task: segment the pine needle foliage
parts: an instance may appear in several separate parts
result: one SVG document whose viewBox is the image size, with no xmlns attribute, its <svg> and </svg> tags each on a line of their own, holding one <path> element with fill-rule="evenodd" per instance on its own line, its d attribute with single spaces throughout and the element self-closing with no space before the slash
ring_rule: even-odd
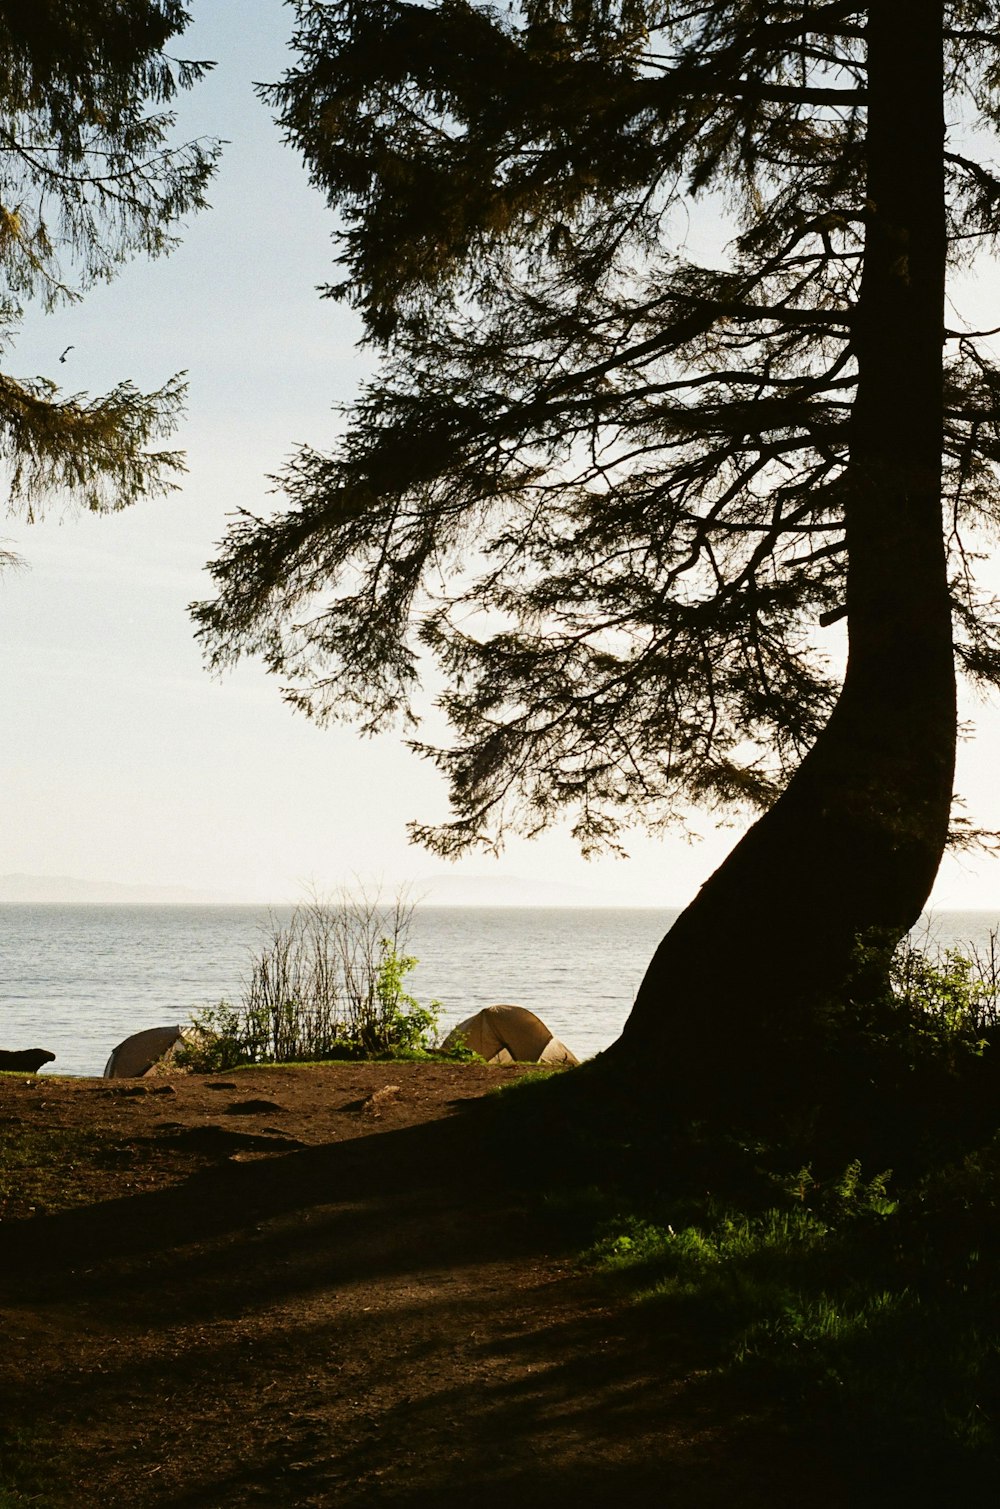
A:
<svg viewBox="0 0 1000 1509">
<path fill-rule="evenodd" d="M 173 0 L 3 0 L 0 4 L 0 349 L 9 352 L 29 301 L 48 311 L 80 299 L 88 288 L 113 278 L 119 266 L 136 255 L 159 256 L 176 245 L 175 227 L 182 218 L 204 206 L 206 188 L 220 148 L 213 140 L 174 144 L 173 98 L 204 75 L 210 63 L 172 59 L 163 49 L 190 22 L 187 10 Z M 179 376 L 146 394 L 126 380 L 104 395 L 66 394 L 49 378 L 18 379 L 5 369 L 0 375 L 0 453 L 6 474 L 8 510 L 32 520 L 52 497 L 94 511 L 122 508 L 144 494 L 166 491 L 183 465 L 179 452 L 156 448 L 156 439 L 174 429 L 185 387 Z"/>
<path fill-rule="evenodd" d="M 330 453 L 302 447 L 278 480 L 286 511 L 235 519 L 213 568 L 219 595 L 194 611 L 216 666 L 253 652 L 284 680 L 287 700 L 318 720 L 354 715 L 369 732 L 412 712 L 411 696 L 434 660 L 454 741 L 444 749 L 413 741 L 448 777 L 454 818 L 414 834 L 443 854 L 497 843 L 505 830 L 534 833 L 569 811 L 585 851 L 614 844 L 623 822 L 666 823 L 694 803 L 768 805 L 828 719 L 838 688 L 836 623 L 846 615 L 845 507 L 851 486 L 852 414 L 857 384 L 856 316 L 870 206 L 866 201 L 867 26 L 877 8 L 834 0 L 535 0 L 503 9 L 473 0 L 345 0 L 327 5 L 297 0 L 294 67 L 264 95 L 340 219 L 340 279 L 325 292 L 356 307 L 380 364 Z M 943 503 L 961 667 L 982 684 L 1000 683 L 999 606 L 976 585 L 976 559 L 997 534 L 1000 374 L 987 341 L 957 316 L 946 334 Z M 994 243 L 1000 224 L 1000 182 L 987 156 L 1000 116 L 1000 46 L 986 0 L 956 0 L 945 7 L 948 231 L 953 270 Z M 686 253 L 691 214 L 726 215 L 733 239 L 701 262 Z"/>
</svg>

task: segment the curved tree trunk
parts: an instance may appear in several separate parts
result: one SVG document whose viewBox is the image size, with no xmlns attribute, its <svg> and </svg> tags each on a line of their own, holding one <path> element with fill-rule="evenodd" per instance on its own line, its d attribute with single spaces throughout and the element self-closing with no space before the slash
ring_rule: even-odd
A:
<svg viewBox="0 0 1000 1509">
<path fill-rule="evenodd" d="M 859 933 L 897 940 L 914 924 L 929 894 L 945 843 L 952 792 L 956 723 L 953 657 L 941 510 L 942 354 L 946 231 L 943 203 L 942 0 L 876 0 L 869 10 L 868 211 L 866 247 L 854 342 L 859 371 L 846 509 L 849 657 L 844 685 L 830 722 L 774 807 L 748 832 L 663 939 L 611 1060 L 658 1060 L 672 1085 L 690 1083 L 693 1100 L 711 1080 L 727 1096 L 772 1057 L 785 1038 L 808 1037 L 808 1008 L 835 992 L 849 965 Z"/>
</svg>

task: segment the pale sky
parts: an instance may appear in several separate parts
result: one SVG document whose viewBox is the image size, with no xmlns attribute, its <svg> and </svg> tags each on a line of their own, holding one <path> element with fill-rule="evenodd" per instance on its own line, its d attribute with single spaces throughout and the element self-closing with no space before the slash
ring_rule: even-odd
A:
<svg viewBox="0 0 1000 1509">
<path fill-rule="evenodd" d="M 181 492 L 110 517 L 62 518 L 56 505 L 41 524 L 0 521 L 0 542 L 23 556 L 27 567 L 0 578 L 3 831 L 0 837 L 0 874 L 15 872 L 157 886 L 184 886 L 228 900 L 294 899 L 307 884 L 332 890 L 356 876 L 393 886 L 442 871 L 442 862 L 407 843 L 405 823 L 445 816 L 445 791 L 436 774 L 391 735 L 363 740 L 348 728 L 318 729 L 283 705 L 276 682 L 251 664 L 217 682 L 204 671 L 185 607 L 212 591 L 203 569 L 235 508 L 270 511 L 267 480 L 299 441 L 327 448 L 337 433 L 331 406 L 350 399 L 366 366 L 353 347 L 359 332 L 349 312 L 316 296 L 315 287 L 332 278 L 331 216 L 252 92 L 251 80 L 276 78 L 286 65 L 291 16 L 276 0 L 192 0 L 195 25 L 173 51 L 218 60 L 215 72 L 180 102 L 183 133 L 220 135 L 230 141 L 206 212 L 187 228 L 182 247 L 166 260 L 129 266 L 113 285 L 90 292 L 82 304 L 47 318 L 31 316 L 8 364 L 14 374 L 56 376 L 71 391 L 101 392 L 125 377 L 151 388 L 182 368 L 190 374 L 189 408 L 177 441 L 187 452 L 188 474 Z M 472 855 L 456 871 L 557 881 L 630 904 L 681 906 L 722 859 L 738 834 L 702 821 L 703 842 L 633 836 L 630 860 L 583 861 L 565 833 L 511 844 L 499 862 Z M 980 736 L 960 751 L 959 787 L 976 822 L 1000 829 L 1000 716 L 969 706 Z M 1000 860 L 946 858 L 933 899 L 938 907 L 1000 907 Z M 976 289 L 977 304 L 996 307 L 1000 279 L 993 268 Z"/>
</svg>

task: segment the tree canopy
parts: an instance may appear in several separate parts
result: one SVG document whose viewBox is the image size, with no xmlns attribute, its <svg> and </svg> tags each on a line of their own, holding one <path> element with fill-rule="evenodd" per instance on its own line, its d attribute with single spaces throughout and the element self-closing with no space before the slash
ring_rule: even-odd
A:
<svg viewBox="0 0 1000 1509">
<path fill-rule="evenodd" d="M 173 0 L 0 0 L 0 345 L 9 353 L 29 301 L 47 310 L 78 299 L 94 284 L 111 279 L 122 263 L 136 255 L 158 256 L 174 246 L 177 221 L 205 204 L 205 191 L 219 148 L 209 140 L 174 144 L 171 100 L 212 66 L 204 62 L 174 60 L 163 48 L 189 24 L 188 12 Z M 154 446 L 175 425 L 184 384 L 177 375 L 147 394 L 126 380 L 104 395 L 64 394 L 50 377 L 17 378 L 0 367 L 0 455 L 7 471 L 7 508 L 33 518 L 46 500 L 56 496 L 93 511 L 124 507 L 142 494 L 165 490 L 182 464 L 180 454 Z"/>
<path fill-rule="evenodd" d="M 454 821 L 416 833 L 445 853 L 495 841 L 508 825 L 532 833 L 568 809 L 585 848 L 612 842 L 621 820 L 670 821 L 690 802 L 770 801 L 830 717 L 840 677 L 825 648 L 847 608 L 846 506 L 851 487 L 864 253 L 874 222 L 867 177 L 871 26 L 886 18 L 904 59 L 918 6 L 803 3 L 545 0 L 504 11 L 477 2 L 296 4 L 295 66 L 265 95 L 341 219 L 342 280 L 325 291 L 356 305 L 381 364 L 331 453 L 304 447 L 278 480 L 289 505 L 273 518 L 239 517 L 214 566 L 220 596 L 196 611 L 216 663 L 253 651 L 285 680 L 288 700 L 319 719 L 354 714 L 371 730 L 405 710 L 429 655 L 443 668 L 453 745 L 427 751 L 449 777 Z M 999 374 L 987 342 L 954 313 L 945 332 L 943 500 L 959 664 L 981 683 L 1000 681 L 997 605 L 976 587 L 977 554 L 996 536 Z M 960 270 L 1000 227 L 1000 184 L 987 155 L 1000 115 L 992 8 L 982 0 L 956 0 L 933 22 L 950 126 L 944 150 L 949 265 Z M 689 209 L 734 226 L 729 247 L 701 262 L 688 255 Z"/>
</svg>

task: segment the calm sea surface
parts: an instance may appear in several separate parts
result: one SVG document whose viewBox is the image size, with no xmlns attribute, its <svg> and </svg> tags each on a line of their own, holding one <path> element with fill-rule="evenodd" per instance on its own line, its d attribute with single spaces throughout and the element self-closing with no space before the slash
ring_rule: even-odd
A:
<svg viewBox="0 0 1000 1509">
<path fill-rule="evenodd" d="M 268 920 L 267 908 L 239 906 L 71 905 L 0 905 L 0 1048 L 44 1047 L 58 1055 L 51 1072 L 99 1076 L 112 1048 L 127 1036 L 146 1027 L 185 1022 L 191 1011 L 224 998 L 237 999 Z M 509 1001 L 531 1008 L 582 1058 L 605 1048 L 616 1038 L 628 1014 L 650 956 L 676 913 L 662 910 L 467 908 L 421 907 L 414 914 L 407 948 L 421 961 L 409 979 L 410 991 L 422 1001 L 440 1000 L 443 1029 L 485 1005 Z M 928 921 L 932 938 L 941 944 L 985 943 L 1000 921 L 997 912 L 937 913 Z"/>
</svg>

